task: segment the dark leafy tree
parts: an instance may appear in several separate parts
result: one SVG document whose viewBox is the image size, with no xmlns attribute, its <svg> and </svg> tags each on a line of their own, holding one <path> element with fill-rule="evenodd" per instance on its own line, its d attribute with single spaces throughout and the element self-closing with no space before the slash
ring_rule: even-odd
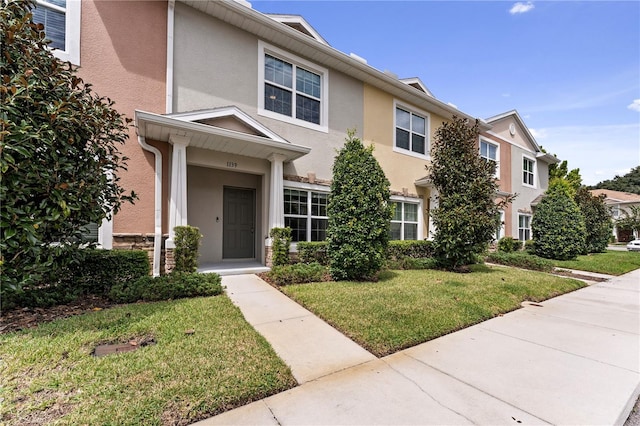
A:
<svg viewBox="0 0 640 426">
<path fill-rule="evenodd" d="M 565 160 L 558 164 L 549 164 L 549 180 L 550 184 L 556 179 L 563 179 L 569 184 L 573 194 L 577 193 L 577 192 L 582 185 L 582 178 L 580 174 L 580 169 L 578 168 L 570 170 L 568 168 L 568 162 Z"/>
<path fill-rule="evenodd" d="M 585 229 L 584 218 L 572 195 L 572 189 L 569 183 L 561 179 L 556 179 L 554 184 L 550 185 L 545 197 L 539 203 L 533 217 L 531 225 L 534 242 L 534 253 L 539 256 L 550 259 L 563 260 L 572 259 L 584 251 L 586 230 Z"/>
<path fill-rule="evenodd" d="M 640 166 L 637 166 L 628 173 L 622 176 L 616 176 L 612 179 L 603 181 L 589 188 L 592 189 L 606 189 L 631 193 L 640 194 Z"/>
<path fill-rule="evenodd" d="M 0 4 L 0 33 L 2 49 L 0 63 L 2 75 L 0 115 L 0 222 L 1 280 L 3 293 L 19 291 L 23 285 L 37 284 L 64 269 L 65 265 L 77 261 L 82 252 L 76 249 L 82 242 L 82 229 L 89 223 L 98 223 L 118 210 L 123 202 L 133 201 L 135 194 L 126 194 L 117 173 L 125 169 L 125 159 L 117 149 L 128 137 L 127 120 L 116 111 L 111 100 L 99 97 L 76 74 L 76 68 L 55 58 L 48 47 L 43 26 L 32 21 L 32 2 L 8 0 Z"/>
<path fill-rule="evenodd" d="M 582 186 L 577 191 L 574 198 L 584 218 L 585 226 L 585 244 L 583 254 L 603 252 L 606 250 L 609 240 L 612 234 L 613 225 L 609 209 L 604 201 L 605 197 L 592 195 L 586 187 Z"/>
<path fill-rule="evenodd" d="M 454 117 L 452 122 L 443 124 L 437 131 L 431 152 L 432 162 L 427 168 L 429 177 L 438 192 L 438 207 L 433 209 L 431 213 L 436 230 L 434 240 L 434 255 L 441 267 L 454 270 L 466 265 L 475 263 L 477 256 L 486 250 L 500 222 L 499 211 L 513 199 L 509 197 L 496 201 L 498 185 L 495 179 L 495 163 L 483 160 L 479 155 L 477 146 L 478 136 L 478 122 L 472 125 L 465 119 Z"/>
<path fill-rule="evenodd" d="M 373 155 L 373 147 L 364 147 L 360 139 L 356 138 L 354 131 L 349 131 L 345 144 L 336 157 L 333 166 L 333 179 L 328 209 L 329 218 L 327 232 L 329 265 L 332 277 L 337 280 L 360 280 L 374 278 L 384 264 L 389 235 L 390 222 L 392 215 L 390 200 L 389 182 L 379 164 Z"/>
</svg>

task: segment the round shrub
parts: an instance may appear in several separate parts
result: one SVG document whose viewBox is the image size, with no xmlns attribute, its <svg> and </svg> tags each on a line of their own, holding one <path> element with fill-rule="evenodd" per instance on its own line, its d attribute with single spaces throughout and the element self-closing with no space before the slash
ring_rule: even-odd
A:
<svg viewBox="0 0 640 426">
<path fill-rule="evenodd" d="M 586 230 L 582 213 L 571 195 L 563 187 L 551 188 L 545 197 L 541 200 L 533 217 L 531 226 L 534 240 L 535 240 L 534 253 L 539 256 L 550 259 L 563 260 L 573 259 L 584 250 Z"/>
<path fill-rule="evenodd" d="M 522 243 L 518 240 L 511 237 L 502 237 L 498 242 L 498 252 L 509 253 L 517 251 L 522 247 Z"/>
</svg>

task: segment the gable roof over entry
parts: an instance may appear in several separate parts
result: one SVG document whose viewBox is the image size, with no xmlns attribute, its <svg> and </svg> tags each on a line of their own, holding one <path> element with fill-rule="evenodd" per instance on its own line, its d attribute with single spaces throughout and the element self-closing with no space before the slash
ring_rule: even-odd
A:
<svg viewBox="0 0 640 426">
<path fill-rule="evenodd" d="M 234 106 L 221 108 L 166 115 L 157 114 L 138 110 L 135 111 L 135 124 L 137 128 L 138 135 L 153 140 L 172 143 L 172 137 L 189 138 L 189 146 L 262 159 L 267 159 L 274 154 L 284 155 L 285 161 L 291 161 L 301 157 L 310 152 L 310 148 L 290 143 Z"/>
</svg>

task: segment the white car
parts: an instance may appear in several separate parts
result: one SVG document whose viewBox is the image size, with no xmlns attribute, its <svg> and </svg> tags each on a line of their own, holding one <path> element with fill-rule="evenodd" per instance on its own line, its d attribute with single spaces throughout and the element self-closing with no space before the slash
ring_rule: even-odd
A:
<svg viewBox="0 0 640 426">
<path fill-rule="evenodd" d="M 640 251 L 640 239 L 636 239 L 634 240 L 629 242 L 626 247 L 628 251 Z"/>
</svg>

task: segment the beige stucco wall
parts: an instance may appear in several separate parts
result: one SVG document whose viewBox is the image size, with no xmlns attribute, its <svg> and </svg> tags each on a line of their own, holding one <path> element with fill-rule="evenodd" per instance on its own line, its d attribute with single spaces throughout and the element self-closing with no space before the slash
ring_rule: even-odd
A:
<svg viewBox="0 0 640 426">
<path fill-rule="evenodd" d="M 134 118 L 134 110 L 139 109 L 159 113 L 165 113 L 166 31 L 167 6 L 165 2 L 153 1 L 143 2 L 83 1 L 81 11 L 81 64 L 79 75 L 92 85 L 96 94 L 114 99 L 116 109 L 130 118 Z M 128 140 L 121 150 L 129 159 L 128 171 L 120 173 L 122 186 L 137 193 L 139 198 L 134 205 L 125 204 L 114 220 L 114 233 L 152 233 L 154 229 L 154 159 L 152 154 L 142 150 L 138 143 L 135 129 L 131 128 Z"/>
<path fill-rule="evenodd" d="M 517 146 L 527 149 L 533 149 L 527 138 L 524 130 L 513 116 L 507 116 L 500 120 L 491 123 L 493 127 L 492 127 L 491 131 L 499 135 Z M 516 127 L 516 131 L 515 135 L 511 135 L 509 128 L 510 124 L 514 124 Z"/>
<path fill-rule="evenodd" d="M 413 183 L 427 175 L 426 166 L 430 163 L 430 158 L 419 158 L 394 151 L 394 118 L 395 114 L 394 100 L 418 111 L 422 109 L 413 106 L 375 87 L 364 84 L 364 128 L 363 141 L 367 144 L 374 144 L 374 155 L 380 164 L 389 180 L 392 193 L 403 193 L 413 197 L 418 197 L 423 199 L 421 220 L 423 224 L 422 234 L 425 239 L 428 235 L 428 217 L 430 190 L 426 187 L 418 187 Z M 425 111 L 429 116 L 429 137 L 428 146 L 431 147 L 436 130 L 447 119 L 429 111 Z"/>
<path fill-rule="evenodd" d="M 419 158 L 393 151 L 394 135 L 395 130 L 394 123 L 394 117 L 395 113 L 393 96 L 369 85 L 364 85 L 364 115 L 365 125 L 363 137 L 364 141 L 375 146 L 374 154 L 384 170 L 386 175 L 390 182 L 392 191 L 402 191 L 402 188 L 406 188 L 412 193 L 416 192 L 414 182 L 426 175 L 425 167 L 429 162 L 429 158 Z M 429 126 L 429 147 L 431 146 L 436 130 L 446 119 L 433 113 L 426 111 L 430 115 Z"/>
<path fill-rule="evenodd" d="M 336 150 L 343 146 L 347 128 L 355 128 L 361 131 L 363 127 L 362 83 L 336 71 L 329 69 L 328 120 L 328 132 L 310 129 L 275 119 L 258 115 L 258 91 L 263 90 L 258 81 L 258 70 L 259 50 L 257 37 L 178 2 L 175 9 L 175 63 L 183 65 L 174 68 L 174 87 L 173 102 L 174 112 L 180 112 L 234 105 L 291 143 L 312 148 L 311 153 L 284 166 L 285 175 L 307 176 L 310 172 L 316 174 L 317 179 L 327 180 L 331 179 L 331 167 Z"/>
</svg>

